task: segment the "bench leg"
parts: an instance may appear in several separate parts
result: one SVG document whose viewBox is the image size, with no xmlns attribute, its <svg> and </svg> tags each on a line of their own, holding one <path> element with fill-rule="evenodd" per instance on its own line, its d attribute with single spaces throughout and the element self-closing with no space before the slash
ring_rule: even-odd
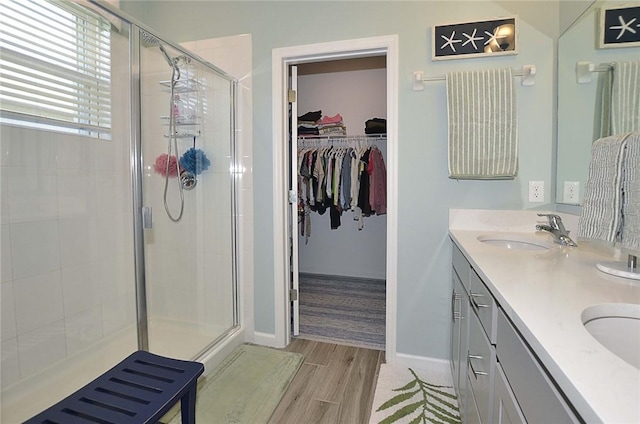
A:
<svg viewBox="0 0 640 424">
<path fill-rule="evenodd" d="M 194 383 L 187 393 L 182 397 L 181 402 L 181 414 L 182 424 L 196 424 L 196 393 L 197 387 Z"/>
</svg>

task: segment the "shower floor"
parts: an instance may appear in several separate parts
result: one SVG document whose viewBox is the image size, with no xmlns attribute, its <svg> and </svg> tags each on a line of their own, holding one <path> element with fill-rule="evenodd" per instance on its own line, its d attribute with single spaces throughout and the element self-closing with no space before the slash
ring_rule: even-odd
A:
<svg viewBox="0 0 640 424">
<path fill-rule="evenodd" d="M 2 392 L 1 402 L 0 423 L 17 423 L 22 422 L 72 393 L 109 369 L 137 349 L 137 335 L 135 327 L 131 327 L 106 341 L 61 362 L 13 386 Z M 205 328 L 197 324 L 157 319 L 151 321 L 149 327 L 150 352 L 178 359 L 191 359 L 227 329 L 220 329 L 216 332 L 210 327 Z"/>
</svg>

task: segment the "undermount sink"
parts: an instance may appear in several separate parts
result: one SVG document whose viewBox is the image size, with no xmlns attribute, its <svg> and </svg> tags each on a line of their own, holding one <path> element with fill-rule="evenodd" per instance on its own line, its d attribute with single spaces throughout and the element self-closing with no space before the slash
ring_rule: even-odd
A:
<svg viewBox="0 0 640 424">
<path fill-rule="evenodd" d="M 548 250 L 552 245 L 548 242 L 536 239 L 534 236 L 528 236 L 513 234 L 488 234 L 486 235 L 482 235 L 477 238 L 479 241 L 490 245 L 502 247 L 507 249 L 522 250 Z"/>
<path fill-rule="evenodd" d="M 610 351 L 622 359 L 636 368 L 640 370 L 640 305 L 630 304 L 602 304 L 589 307 L 584 310 L 581 317 L 583 325 L 592 336 L 601 344 Z"/>
</svg>

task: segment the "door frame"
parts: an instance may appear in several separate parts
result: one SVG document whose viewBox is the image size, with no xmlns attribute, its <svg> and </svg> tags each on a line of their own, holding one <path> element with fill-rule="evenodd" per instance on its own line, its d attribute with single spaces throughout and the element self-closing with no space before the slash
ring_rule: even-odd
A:
<svg viewBox="0 0 640 424">
<path fill-rule="evenodd" d="M 386 362 L 391 365 L 396 364 L 397 300 L 397 251 L 398 135 L 398 94 L 399 50 L 398 35 L 392 35 L 278 48 L 272 50 L 272 115 L 273 147 L 274 251 L 274 300 L 275 322 L 275 344 L 282 347 L 289 345 L 291 338 L 291 312 L 289 295 L 290 279 L 290 267 L 288 251 L 289 230 L 288 225 L 288 176 L 290 171 L 288 153 L 288 65 L 322 61 L 386 55 L 387 123 L 387 232 L 386 255 Z"/>
</svg>

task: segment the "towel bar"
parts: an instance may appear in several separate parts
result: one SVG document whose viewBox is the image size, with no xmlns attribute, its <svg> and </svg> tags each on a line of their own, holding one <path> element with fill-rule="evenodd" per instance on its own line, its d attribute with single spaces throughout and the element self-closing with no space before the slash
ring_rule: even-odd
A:
<svg viewBox="0 0 640 424">
<path fill-rule="evenodd" d="M 513 71 L 513 77 L 522 77 L 521 85 L 526 86 L 531 86 L 535 84 L 535 77 L 537 70 L 535 65 L 523 65 L 522 69 Z M 426 77 L 422 71 L 413 71 L 413 91 L 420 91 L 424 90 L 424 82 L 435 81 L 442 81 L 446 80 L 446 75 Z"/>
<path fill-rule="evenodd" d="M 195 424 L 195 407 L 197 384 L 197 378 L 205 371 L 202 363 L 167 358 L 144 351 L 137 351 L 97 378 L 71 395 L 25 422 L 25 424 L 138 424 L 155 423 L 172 408 L 177 401 L 181 400 L 181 415 L 183 424 Z"/>
</svg>

